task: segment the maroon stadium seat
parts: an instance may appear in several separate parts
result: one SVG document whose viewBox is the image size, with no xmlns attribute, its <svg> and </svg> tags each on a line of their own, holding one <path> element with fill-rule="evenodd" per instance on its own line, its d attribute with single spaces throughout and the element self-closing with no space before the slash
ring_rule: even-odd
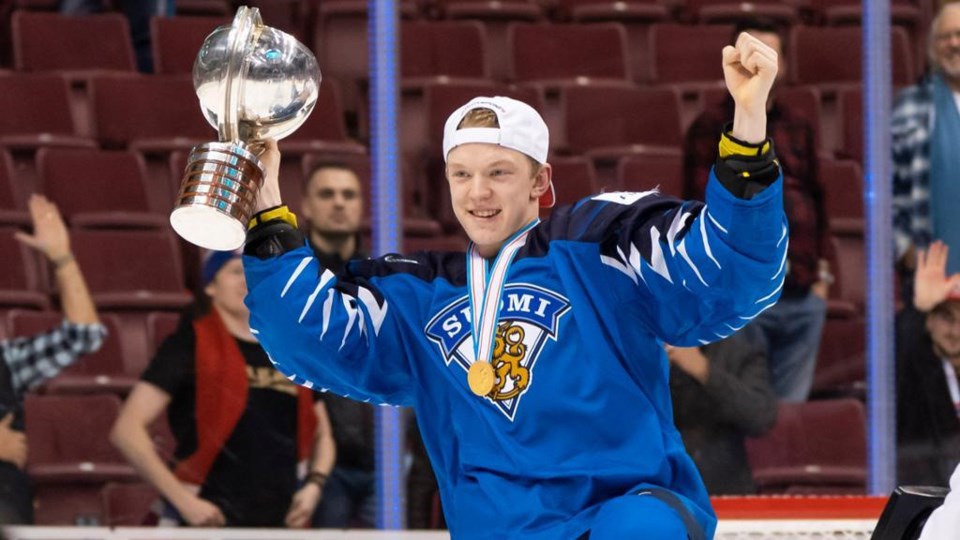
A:
<svg viewBox="0 0 960 540">
<path fill-rule="evenodd" d="M 639 83 L 647 82 L 649 75 L 650 51 L 650 29 L 653 24 L 668 21 L 670 17 L 670 9 L 663 2 L 656 0 L 560 0 L 558 6 L 561 16 L 579 23 L 591 23 L 614 22 L 622 24 L 626 31 L 628 45 L 627 54 L 631 73 L 634 80 Z"/>
<path fill-rule="evenodd" d="M 596 172 L 592 161 L 586 157 L 574 156 L 567 157 L 555 157 L 549 160 L 553 168 L 553 176 L 557 207 L 576 203 L 580 200 L 600 193 Z"/>
<path fill-rule="evenodd" d="M 569 150 L 575 153 L 589 153 L 593 155 L 615 156 L 649 152 L 651 148 L 660 149 L 665 147 L 680 148 L 682 141 L 678 96 L 670 89 L 642 89 L 617 86 L 590 85 L 564 88 L 562 96 L 566 139 Z"/>
<path fill-rule="evenodd" d="M 774 20 L 782 24 L 794 24 L 798 19 L 798 11 L 795 3 L 787 1 L 743 2 L 734 2 L 730 0 L 686 0 L 685 8 L 688 14 L 702 23 L 734 23 L 747 17 L 762 17 Z"/>
<path fill-rule="evenodd" d="M 294 36 L 303 43 L 309 43 L 308 37 L 309 23 L 312 18 L 312 12 L 317 4 L 336 3 L 341 0 L 251 0 L 242 4 L 259 9 L 263 20 L 266 25 L 279 29 Z M 230 1 L 231 6 L 240 5 L 235 2 Z"/>
<path fill-rule="evenodd" d="M 599 0 L 557 0 L 556 5 L 562 16 L 578 21 L 640 19 L 640 18 L 650 21 L 668 19 L 670 14 L 668 8 L 662 0 L 631 0 L 623 1 Z"/>
<path fill-rule="evenodd" d="M 153 179 L 148 186 L 151 201 L 163 200 L 167 212 L 175 194 L 168 186 L 179 185 L 179 179 L 169 179 L 169 153 L 178 150 L 189 150 L 195 145 L 219 140 L 217 131 L 208 124 L 203 115 L 190 76 L 146 75 L 102 76 L 91 79 L 90 90 L 96 136 L 104 148 L 125 148 L 142 152 L 146 161 L 148 178 Z M 153 206 L 155 211 L 163 210 L 158 206 Z"/>
<path fill-rule="evenodd" d="M 127 151 L 107 151 L 84 149 L 42 149 L 36 154 L 43 193 L 56 203 L 65 219 L 74 227 L 163 228 L 169 223 L 166 215 L 151 214 L 146 190 L 147 182 L 144 164 L 140 155 Z"/>
<path fill-rule="evenodd" d="M 746 440 L 748 455 L 754 478 L 760 493 L 774 493 L 787 491 L 800 486 L 831 491 L 838 489 L 863 493 L 866 479 L 866 422 L 863 404 L 854 398 L 793 403 L 780 402 L 777 422 L 772 430 L 762 438 Z"/>
<path fill-rule="evenodd" d="M 151 508 L 158 500 L 160 496 L 152 485 L 145 483 L 115 483 L 111 482 L 104 486 L 101 493 L 104 515 L 104 521 L 101 525 L 111 527 L 130 527 L 143 525 L 150 514 Z"/>
<path fill-rule="evenodd" d="M 10 148 L 33 148 L 48 146 L 94 147 L 95 142 L 87 138 L 79 136 L 79 132 L 73 120 L 67 81 L 61 76 L 53 74 L 6 74 L 0 76 L 0 120 L 0 145 Z"/>
<path fill-rule="evenodd" d="M 862 317 L 856 316 L 847 318 L 828 318 L 823 330 L 812 391 L 813 396 L 848 397 L 865 397 L 865 323 Z"/>
<path fill-rule="evenodd" d="M 536 22 L 544 19 L 544 7 L 537 2 L 529 0 L 436 0 L 435 5 L 441 17 L 453 20 L 470 20 L 482 23 L 486 37 L 487 74 L 495 80 L 506 80 L 509 74 L 509 67 L 504 59 L 508 58 L 508 43 L 507 30 L 510 23 L 518 21 L 527 22 Z"/>
<path fill-rule="evenodd" d="M 348 137 L 339 83 L 332 78 L 324 78 L 320 86 L 316 105 L 305 122 L 295 131 L 280 142 L 283 155 L 296 155 L 298 160 L 300 155 L 309 152 L 319 152 L 336 154 L 365 155 L 367 150 L 362 144 Z"/>
<path fill-rule="evenodd" d="M 109 334 L 98 352 L 83 357 L 45 384 L 46 391 L 52 393 L 91 393 L 112 392 L 120 394 L 128 393 L 133 384 L 134 380 L 127 371 L 121 341 L 121 327 L 115 315 L 102 313 L 100 317 Z M 63 319 L 63 315 L 57 312 L 42 312 L 15 310 L 8 314 L 9 327 L 12 335 L 26 337 L 48 331 L 59 326 Z"/>
<path fill-rule="evenodd" d="M 23 245 L 14 238 L 14 228 L 0 228 L 0 253 L 4 253 L 4 271 L 0 273 L 0 306 L 12 307 L 45 308 L 49 306 L 49 300 L 46 291 L 45 280 L 41 279 L 41 267 L 33 250 Z"/>
<path fill-rule="evenodd" d="M 650 53 L 652 57 L 650 79 L 652 83 L 660 85 L 677 85 L 696 88 L 722 85 L 723 75 L 720 50 L 731 42 L 732 26 L 726 25 L 693 25 L 659 24 L 652 27 L 650 37 Z"/>
<path fill-rule="evenodd" d="M 84 270 L 90 290 L 97 305 L 102 308 L 129 309 L 177 309 L 189 303 L 192 297 L 185 289 L 180 257 L 171 232 L 166 230 L 119 231 L 103 230 L 73 230 L 72 242 L 77 260 Z"/>
<path fill-rule="evenodd" d="M 616 23 L 588 24 L 544 24 L 512 23 L 508 30 L 513 80 L 523 82 L 575 82 L 582 79 L 608 79 L 625 81 L 630 79 L 626 54 L 627 41 L 624 27 Z"/>
<path fill-rule="evenodd" d="M 19 184 L 16 180 L 16 174 L 10 154 L 5 150 L 0 150 L 0 226 L 12 225 L 17 226 L 27 226 L 30 222 L 29 214 L 24 208 L 22 194 L 19 188 Z"/>
<path fill-rule="evenodd" d="M 104 70 L 132 72 L 136 70 L 135 58 L 127 19 L 118 13 L 77 16 L 63 15 L 56 13 L 16 11 L 12 19 L 13 45 L 15 66 L 20 71 L 50 71 L 79 72 Z"/>
<path fill-rule="evenodd" d="M 789 51 L 790 65 L 793 81 L 798 84 L 834 85 L 839 84 L 855 84 L 861 82 L 862 52 L 862 30 L 859 26 L 825 27 L 795 26 L 791 31 Z M 912 83 L 914 75 L 912 54 L 907 33 L 902 27 L 892 27 L 891 32 L 891 52 L 892 80 L 895 85 L 905 85 Z"/>
<path fill-rule="evenodd" d="M 863 173 L 858 163 L 847 160 L 821 160 L 819 164 L 819 179 L 825 190 L 825 200 L 826 210 L 830 220 L 831 228 L 836 231 L 862 231 L 864 226 L 863 179 Z"/>
<path fill-rule="evenodd" d="M 435 77 L 484 79 L 488 77 L 486 62 L 486 37 L 483 25 L 476 21 L 405 21 L 400 24 L 401 34 L 400 71 L 401 78 L 407 81 Z"/>
<path fill-rule="evenodd" d="M 816 11 L 829 24 L 835 24 L 858 23 L 863 19 L 862 2 L 858 0 L 811 0 L 809 7 Z M 890 0 L 891 23 L 896 24 L 916 25 L 923 17 L 922 10 L 914 0 Z"/>
<path fill-rule="evenodd" d="M 109 433 L 121 407 L 120 399 L 113 394 L 40 396 L 28 394 L 25 401 L 26 419 L 26 432 L 30 445 L 27 469 L 36 488 L 36 521 L 38 525 L 70 525 L 93 521 L 102 522 L 102 510 L 99 495 L 102 486 L 111 481 L 132 481 L 138 476 L 109 441 Z"/>
<path fill-rule="evenodd" d="M 360 88 L 361 82 L 368 79 L 369 72 L 367 26 L 368 21 L 367 12 L 369 3 L 365 0 L 345 0 L 329 1 L 319 2 L 315 19 L 313 48 L 325 77 L 329 75 L 340 81 L 343 86 L 344 108 L 349 111 L 354 112 L 360 108 L 361 96 Z M 401 18 L 406 19 L 415 18 L 418 14 L 416 2 L 409 0 L 397 1 Z"/>
<path fill-rule="evenodd" d="M 156 352 L 162 342 L 175 331 L 182 315 L 175 312 L 162 312 L 158 311 L 149 313 L 146 320 L 147 327 L 148 351 L 151 356 Z"/>
<path fill-rule="evenodd" d="M 227 0 L 178 0 L 175 6 L 176 16 L 199 16 L 203 17 L 212 16 L 217 16 L 228 17 L 232 15 L 233 9 L 231 2 Z"/>
<path fill-rule="evenodd" d="M 91 94 L 94 116 L 96 136 L 105 147 L 130 147 L 140 149 L 161 149 L 166 151 L 191 148 L 194 144 L 218 140 L 217 133 L 203 117 L 191 78 L 187 76 L 130 75 L 126 76 L 98 76 L 91 80 Z"/>
<path fill-rule="evenodd" d="M 842 232 L 834 233 L 833 239 L 837 260 L 831 264 L 833 273 L 836 277 L 836 282 L 831 288 L 831 298 L 836 298 L 851 303 L 856 307 L 858 312 L 863 313 L 866 297 L 865 283 L 866 269 L 864 239 L 861 232 Z"/>
<path fill-rule="evenodd" d="M 840 157 L 848 158 L 863 163 L 864 155 L 864 148 L 863 101 L 863 94 L 861 88 L 847 88 L 840 91 L 838 96 L 839 110 L 842 127 L 842 136 L 841 147 L 838 152 Z"/>
<path fill-rule="evenodd" d="M 621 159 L 617 170 L 618 188 L 625 191 L 644 191 L 657 188 L 664 194 L 680 198 L 684 196 L 683 160 L 679 151 L 673 154 L 645 155 L 629 156 Z"/>
<path fill-rule="evenodd" d="M 218 26 L 231 23 L 230 19 L 226 17 L 193 17 L 177 16 L 175 17 L 153 17 L 150 22 L 151 34 L 151 45 L 154 63 L 154 72 L 158 74 L 192 74 L 194 62 L 206 37 L 212 33 Z"/>
</svg>

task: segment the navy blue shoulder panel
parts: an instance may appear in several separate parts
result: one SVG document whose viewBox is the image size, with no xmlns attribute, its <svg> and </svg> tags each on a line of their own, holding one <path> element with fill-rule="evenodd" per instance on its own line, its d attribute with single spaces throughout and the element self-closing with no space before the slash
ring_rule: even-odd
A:
<svg viewBox="0 0 960 540">
<path fill-rule="evenodd" d="M 465 285 L 467 280 L 465 252 L 418 252 L 409 255 L 389 254 L 376 258 L 352 261 L 348 264 L 346 272 L 350 278 L 354 276 L 363 278 L 382 277 L 397 274 L 404 274 L 412 276 L 427 282 L 442 278 L 454 285 Z"/>
<path fill-rule="evenodd" d="M 603 194 L 583 199 L 573 205 L 556 208 L 549 218 L 532 230 L 526 244 L 518 253 L 518 257 L 534 257 L 543 256 L 548 252 L 550 241 L 559 240 L 616 245 L 621 239 L 643 240 L 643 235 L 636 234 L 655 225 L 667 230 L 677 211 L 683 209 L 689 211 L 703 204 L 679 199 L 656 192 L 634 193 L 626 192 Z"/>
</svg>

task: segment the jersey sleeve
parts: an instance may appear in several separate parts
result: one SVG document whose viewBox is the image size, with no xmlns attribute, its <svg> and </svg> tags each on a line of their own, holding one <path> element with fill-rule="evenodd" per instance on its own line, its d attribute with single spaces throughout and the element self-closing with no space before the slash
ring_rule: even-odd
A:
<svg viewBox="0 0 960 540">
<path fill-rule="evenodd" d="M 706 203 L 680 200 L 654 192 L 605 194 L 578 203 L 573 212 L 574 234 L 600 235 L 601 262 L 611 270 L 626 275 L 636 286 L 629 300 L 631 310 L 649 330 L 665 342 L 680 346 L 702 345 L 730 336 L 763 311 L 777 302 L 785 278 L 788 228 L 783 209 L 782 175 L 771 150 L 745 164 L 738 158 L 720 159 L 711 171 L 706 191 Z"/>
<path fill-rule="evenodd" d="M 244 260 L 248 289 L 246 303 L 250 310 L 250 327 L 276 367 L 295 383 L 320 390 L 327 390 L 361 401 L 398 405 L 411 405 L 411 372 L 398 319 L 399 308 L 388 300 L 381 288 L 366 279 L 337 276 L 322 267 L 300 237 L 298 249 L 291 249 L 298 231 L 283 228 L 281 224 L 273 224 L 281 232 L 265 234 L 253 244 L 249 234 Z M 277 235 L 286 235 L 288 240 L 277 240 Z"/>
</svg>

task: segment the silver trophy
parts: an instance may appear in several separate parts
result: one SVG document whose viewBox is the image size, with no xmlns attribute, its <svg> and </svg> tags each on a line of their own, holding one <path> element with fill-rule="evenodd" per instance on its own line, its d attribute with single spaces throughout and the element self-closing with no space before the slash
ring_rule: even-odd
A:
<svg viewBox="0 0 960 540">
<path fill-rule="evenodd" d="M 266 139 L 280 139 L 292 133 L 305 121 L 316 103 L 321 76 L 317 61 L 310 50 L 290 35 L 263 24 L 258 8 L 239 7 L 231 26 L 219 26 L 206 39 L 195 61 L 193 73 L 194 86 L 205 118 L 219 133 L 219 141 L 202 144 L 193 148 L 189 156 L 175 207 L 170 216 L 171 225 L 178 234 L 191 243 L 211 250 L 234 250 L 244 243 L 247 224 L 254 211 L 258 191 L 263 182 L 265 171 L 255 152 L 256 144 Z"/>
</svg>

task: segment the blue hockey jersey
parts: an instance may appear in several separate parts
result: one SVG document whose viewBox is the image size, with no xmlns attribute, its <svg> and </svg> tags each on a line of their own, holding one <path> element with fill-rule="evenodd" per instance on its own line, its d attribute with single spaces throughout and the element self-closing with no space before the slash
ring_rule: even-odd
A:
<svg viewBox="0 0 960 540">
<path fill-rule="evenodd" d="M 735 196 L 711 174 L 705 203 L 679 200 L 655 192 L 602 194 L 554 211 L 551 217 L 533 227 L 508 272 L 497 332 L 500 345 L 493 362 L 506 370 L 501 386 L 484 398 L 470 393 L 466 374 L 473 357 L 465 253 L 394 255 L 352 263 L 340 277 L 323 269 L 306 246 L 271 258 L 245 257 L 252 328 L 279 369 L 300 384 L 371 402 L 415 407 L 422 436 L 436 473 L 446 519 L 454 539 L 575 539 L 586 531 L 602 502 L 654 485 L 676 492 L 711 539 L 717 524 L 706 492 L 673 424 L 664 342 L 682 347 L 703 344 L 729 336 L 777 301 L 785 273 L 787 227 L 782 208 L 782 178 L 748 199 Z"/>
</svg>

